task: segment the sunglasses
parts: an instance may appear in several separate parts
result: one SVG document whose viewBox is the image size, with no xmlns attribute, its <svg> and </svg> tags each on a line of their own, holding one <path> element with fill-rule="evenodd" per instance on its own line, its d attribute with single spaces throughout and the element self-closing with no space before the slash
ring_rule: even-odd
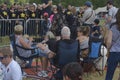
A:
<svg viewBox="0 0 120 80">
<path fill-rule="evenodd" d="M 0 60 L 3 60 L 4 57 L 0 57 Z"/>
<path fill-rule="evenodd" d="M 5 57 L 0 57 L 0 60 L 2 60 L 8 56 L 3 56 Z"/>
</svg>

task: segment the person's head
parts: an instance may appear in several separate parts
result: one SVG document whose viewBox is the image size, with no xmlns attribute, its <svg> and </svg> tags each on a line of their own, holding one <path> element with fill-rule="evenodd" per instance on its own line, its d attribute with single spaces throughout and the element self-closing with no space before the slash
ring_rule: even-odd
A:
<svg viewBox="0 0 120 80">
<path fill-rule="evenodd" d="M 53 13 L 57 13 L 57 6 L 55 5 L 53 5 L 52 8 Z"/>
<path fill-rule="evenodd" d="M 62 80 L 82 80 L 83 70 L 80 64 L 76 62 L 71 62 L 73 63 L 70 63 L 66 65 L 65 66 L 63 69 L 63 77 L 64 79 Z"/>
<path fill-rule="evenodd" d="M 68 5 L 68 10 L 70 10 L 71 12 L 72 6 L 70 5 Z"/>
<path fill-rule="evenodd" d="M 118 11 L 116 15 L 116 22 L 118 26 L 119 31 L 120 29 L 120 9 L 118 9 Z"/>
<path fill-rule="evenodd" d="M 35 10 L 35 6 L 34 5 L 30 5 L 30 9 L 33 13 Z"/>
<path fill-rule="evenodd" d="M 4 11 L 5 10 L 7 10 L 7 4 L 3 4 Z"/>
<path fill-rule="evenodd" d="M 10 49 L 10 47 L 2 47 L 4 48 L 0 48 L 0 60 L 2 63 L 3 64 L 6 66 L 11 62 L 13 54 Z"/>
<path fill-rule="evenodd" d="M 66 26 L 64 26 L 61 31 L 61 35 L 62 39 L 70 39 L 70 35 L 71 35 L 70 29 Z"/>
<path fill-rule="evenodd" d="M 24 11 L 24 7 L 23 6 L 19 6 L 19 11 L 23 11 L 22 12 Z"/>
<path fill-rule="evenodd" d="M 114 4 L 113 0 L 109 0 L 107 3 L 107 9 L 110 9 L 113 5 Z"/>
<path fill-rule="evenodd" d="M 90 31 L 90 30 L 89 26 L 81 26 L 77 28 L 77 34 L 78 38 L 80 36 L 88 36 Z"/>
<path fill-rule="evenodd" d="M 16 35 L 21 35 L 23 31 L 23 26 L 21 25 L 17 25 L 14 27 L 14 31 Z"/>
<path fill-rule="evenodd" d="M 94 24 L 98 25 L 100 21 L 98 20 L 100 19 L 95 19 L 94 22 Z"/>
<path fill-rule="evenodd" d="M 40 4 L 39 3 L 37 8 L 41 10 L 42 10 L 42 5 Z"/>
<path fill-rule="evenodd" d="M 49 15 L 46 11 L 43 15 L 44 19 L 48 19 Z"/>
<path fill-rule="evenodd" d="M 87 0 L 84 4 L 85 9 L 89 7 L 92 7 L 92 2 L 88 1 Z"/>
</svg>

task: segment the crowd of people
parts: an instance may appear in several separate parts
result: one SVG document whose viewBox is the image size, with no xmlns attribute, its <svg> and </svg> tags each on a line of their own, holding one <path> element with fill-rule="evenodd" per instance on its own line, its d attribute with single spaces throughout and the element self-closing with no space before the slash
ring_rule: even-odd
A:
<svg viewBox="0 0 120 80">
<path fill-rule="evenodd" d="M 38 4 L 38 5 L 34 3 L 32 4 L 28 4 L 22 5 L 16 4 L 16 3 L 10 6 L 10 9 L 7 4 L 8 3 L 1 4 L 0 10 L 1 28 L 1 36 L 9 35 L 14 32 L 14 26 L 17 24 L 22 24 L 24 28 L 24 33 L 28 34 L 29 35 L 34 35 L 39 34 L 40 36 L 45 35 L 46 32 L 50 29 L 52 29 L 56 35 L 60 35 L 60 31 L 62 26 L 65 25 L 67 25 L 70 29 L 73 35 L 75 35 L 74 32 L 76 28 L 77 27 L 83 24 L 86 25 L 91 25 L 95 18 L 95 13 L 93 9 L 92 8 L 92 3 L 88 1 L 84 4 L 84 8 L 80 9 L 82 10 L 77 11 L 75 6 L 70 5 L 69 4 L 67 8 L 65 8 L 60 4 L 56 5 L 52 5 L 52 1 L 50 0 L 42 0 L 44 1 L 43 4 Z M 26 27 L 24 24 L 26 22 L 23 22 L 29 19 L 31 19 L 32 20 L 28 22 Z M 43 20 L 38 21 L 34 19 L 46 19 L 42 21 Z M 8 20 L 2 20 L 4 19 L 10 19 Z M 11 20 L 14 19 L 16 20 Z M 38 25 L 38 29 L 37 27 Z"/>
<path fill-rule="evenodd" d="M 80 56 L 84 57 L 88 56 L 89 50 L 89 41 L 91 37 L 94 37 L 99 39 L 103 38 L 103 42 L 110 53 L 108 59 L 107 71 L 105 80 L 112 80 L 114 72 L 116 68 L 120 58 L 120 48 L 119 50 L 120 44 L 120 9 L 116 8 L 111 0 L 107 2 L 108 16 L 106 19 L 105 26 L 101 26 L 99 25 L 100 21 L 96 16 L 95 12 L 94 12 L 92 3 L 89 1 L 84 2 L 84 6 L 80 11 L 76 11 L 75 7 L 70 5 L 69 4 L 66 10 L 61 4 L 56 5 L 52 5 L 52 0 L 44 0 L 43 4 L 27 4 L 23 6 L 16 4 L 12 5 L 9 9 L 6 3 L 2 4 L 0 10 L 0 19 L 25 19 L 23 20 L 32 19 L 44 19 L 39 21 L 35 20 L 32 20 L 29 22 L 35 25 L 28 24 L 26 29 L 24 25 L 22 24 L 25 22 L 19 23 L 21 22 L 17 20 L 15 21 L 1 21 L 1 36 L 9 35 L 13 33 L 14 31 L 15 36 L 16 44 L 25 48 L 30 48 L 37 47 L 36 53 L 41 57 L 42 57 L 41 62 L 42 67 L 42 71 L 38 72 L 38 76 L 43 77 L 48 77 L 47 70 L 49 58 L 53 60 L 54 64 L 55 65 L 60 62 L 59 66 L 60 70 L 56 73 L 55 77 L 59 80 L 82 80 L 82 76 L 84 72 L 83 68 L 84 67 L 79 64 L 75 62 L 80 62 Z M 12 52 L 7 48 L 4 48 L 0 49 L 0 59 L 2 64 L 0 66 L 2 72 L 3 70 L 3 80 L 22 80 L 22 74 L 21 69 L 19 65 L 16 61 L 14 61 Z M 39 34 L 43 39 L 44 40 L 40 43 L 36 44 L 36 46 L 32 46 L 32 44 L 33 38 L 24 38 L 23 34 L 23 32 L 27 30 L 28 35 L 34 35 Z M 20 54 L 22 52 L 21 56 L 26 56 L 26 57 L 34 55 L 29 51 L 26 51 L 22 49 L 18 48 L 17 48 Z M 13 69 L 16 65 L 17 67 L 17 71 Z M 16 77 L 15 74 L 19 74 Z M 67 58 L 66 61 L 63 59 Z M 14 73 L 10 72 L 14 71 Z M 37 27 L 38 24 L 38 29 Z"/>
</svg>

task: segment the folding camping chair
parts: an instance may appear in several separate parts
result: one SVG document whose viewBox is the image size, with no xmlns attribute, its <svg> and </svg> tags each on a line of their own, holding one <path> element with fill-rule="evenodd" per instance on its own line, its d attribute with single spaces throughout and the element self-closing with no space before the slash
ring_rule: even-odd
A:
<svg viewBox="0 0 120 80">
<path fill-rule="evenodd" d="M 83 58 L 82 65 L 85 73 L 86 71 L 87 73 L 93 71 L 92 69 L 94 68 L 96 72 L 97 71 L 101 76 L 100 70 L 96 68 L 97 59 L 98 61 L 102 55 L 100 54 L 101 52 L 101 45 L 103 44 L 103 40 L 101 37 L 101 39 L 94 37 L 90 37 L 89 42 L 89 49 L 88 56 L 85 58 Z"/>
<path fill-rule="evenodd" d="M 53 73 L 54 76 L 56 80 L 63 80 L 62 71 L 63 67 L 67 64 L 73 62 L 79 62 L 79 52 L 80 54 L 79 48 L 80 50 L 79 46 L 79 42 L 78 41 L 74 41 L 70 44 L 65 42 L 61 40 L 61 41 L 58 42 L 58 46 L 56 47 L 58 47 L 57 52 L 53 60 L 52 61 L 51 65 L 54 65 L 57 69 L 56 70 L 58 71 L 53 71 L 57 73 Z M 52 78 L 50 79 L 52 80 Z"/>
<path fill-rule="evenodd" d="M 35 49 L 38 49 L 36 48 L 25 48 L 16 44 L 15 42 L 16 40 L 15 39 L 15 35 L 13 34 L 11 35 L 10 36 L 10 44 L 12 45 L 13 51 L 13 59 L 14 57 L 15 61 L 17 56 L 20 60 L 29 61 L 30 61 L 34 58 L 36 58 L 36 70 L 37 72 L 38 62 L 38 56 L 39 58 L 38 54 L 35 54 Z M 17 48 L 20 48 L 26 50 L 32 50 L 30 51 L 34 54 L 33 55 L 29 57 L 25 57 L 20 55 L 22 53 L 18 52 Z"/>
</svg>

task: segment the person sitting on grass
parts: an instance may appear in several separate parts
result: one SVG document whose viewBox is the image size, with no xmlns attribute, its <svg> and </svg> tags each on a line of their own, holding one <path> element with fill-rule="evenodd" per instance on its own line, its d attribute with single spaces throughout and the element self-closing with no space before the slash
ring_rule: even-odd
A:
<svg viewBox="0 0 120 80">
<path fill-rule="evenodd" d="M 3 79 L 0 80 L 22 80 L 22 73 L 21 69 L 19 65 L 13 58 L 13 54 L 10 49 L 10 47 L 2 47 L 4 48 L 0 48 L 0 59 L 1 63 L 5 66 L 5 68 L 3 72 Z M 1 74 L 0 76 L 1 78 Z"/>
</svg>

